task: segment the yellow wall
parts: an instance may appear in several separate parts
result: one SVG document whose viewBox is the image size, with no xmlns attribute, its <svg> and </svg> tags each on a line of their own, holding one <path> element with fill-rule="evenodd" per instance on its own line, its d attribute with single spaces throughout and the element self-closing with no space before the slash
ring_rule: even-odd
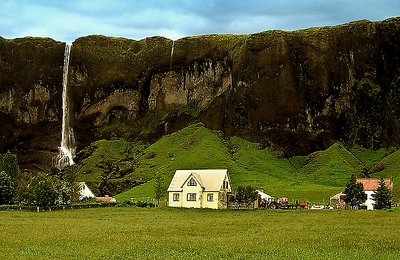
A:
<svg viewBox="0 0 400 260">
<path fill-rule="evenodd" d="M 171 207 L 175 207 L 198 208 L 210 208 L 215 209 L 222 208 L 226 208 L 226 191 L 228 192 L 232 191 L 230 185 L 224 190 L 223 187 L 220 187 L 221 191 L 204 192 L 200 184 L 198 182 L 196 186 L 188 186 L 186 181 L 182 187 L 184 191 L 178 192 L 169 192 L 169 196 L 168 205 Z M 187 193 L 196 193 L 196 201 L 187 201 Z M 173 201 L 173 193 L 179 193 L 179 201 Z M 213 194 L 213 201 L 207 201 L 207 194 Z M 224 179 L 230 184 L 228 176 Z"/>
<path fill-rule="evenodd" d="M 196 186 L 187 186 L 186 182 L 185 185 L 183 187 L 182 206 L 182 207 L 193 208 L 201 208 L 202 198 L 201 199 L 202 189 L 198 182 Z M 196 201 L 187 201 L 187 194 L 190 193 L 196 193 Z"/>
<path fill-rule="evenodd" d="M 203 192 L 202 198 L 202 202 L 203 208 L 209 208 L 218 209 L 218 206 L 219 192 Z M 213 201 L 207 201 L 207 194 L 213 194 Z"/>
<path fill-rule="evenodd" d="M 183 197 L 182 192 L 169 192 L 168 206 L 173 207 L 182 207 L 182 198 L 183 200 L 182 195 Z M 179 201 L 173 201 L 173 195 L 174 193 L 178 193 L 179 195 Z"/>
</svg>

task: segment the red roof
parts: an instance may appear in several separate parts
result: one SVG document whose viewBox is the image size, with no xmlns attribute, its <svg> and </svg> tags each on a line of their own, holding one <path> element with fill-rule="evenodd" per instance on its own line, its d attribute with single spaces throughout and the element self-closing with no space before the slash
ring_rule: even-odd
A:
<svg viewBox="0 0 400 260">
<path fill-rule="evenodd" d="M 111 202 L 109 201 L 113 198 L 111 197 L 96 197 L 96 201 L 107 202 Z"/>
<path fill-rule="evenodd" d="M 357 179 L 356 181 L 363 184 L 364 188 L 364 190 L 369 191 L 375 190 L 379 187 L 380 179 L 374 179 L 368 178 L 370 179 Z M 386 187 L 390 189 L 393 189 L 393 183 L 391 179 L 385 179 Z"/>
</svg>

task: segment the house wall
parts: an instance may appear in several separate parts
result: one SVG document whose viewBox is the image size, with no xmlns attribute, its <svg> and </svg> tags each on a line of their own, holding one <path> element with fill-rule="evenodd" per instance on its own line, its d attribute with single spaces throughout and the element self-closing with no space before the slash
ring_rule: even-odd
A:
<svg viewBox="0 0 400 260">
<path fill-rule="evenodd" d="M 375 202 L 372 196 L 375 192 L 376 191 L 365 191 L 365 192 L 367 195 L 367 200 L 361 205 L 363 205 L 367 206 L 367 210 L 373 210 L 374 208 L 373 206 Z"/>
<path fill-rule="evenodd" d="M 197 185 L 195 186 L 188 186 L 186 182 L 183 186 L 182 206 L 182 207 L 193 208 L 201 208 L 202 206 L 202 188 L 197 182 Z M 196 193 L 196 201 L 187 201 L 187 194 L 190 193 Z"/>
<path fill-rule="evenodd" d="M 232 191 L 231 187 L 230 178 L 229 180 L 229 175 L 226 175 L 224 180 L 227 184 L 227 188 L 226 186 L 224 190 L 222 186 L 221 189 L 222 190 L 225 192 L 230 192 Z"/>
<path fill-rule="evenodd" d="M 218 209 L 219 201 L 219 192 L 203 192 L 202 199 L 202 204 L 203 208 L 207 208 Z M 213 194 L 213 201 L 207 201 L 208 194 Z"/>
<path fill-rule="evenodd" d="M 220 191 L 204 191 L 201 185 L 200 185 L 196 179 L 197 186 L 188 186 L 188 182 L 189 182 L 191 178 L 188 178 L 182 187 L 182 191 L 176 191 L 174 192 L 170 191 L 168 195 L 168 206 L 173 207 L 199 208 L 213 208 L 211 209 L 227 208 L 227 192 L 231 191 L 230 181 L 228 175 L 226 175 L 225 182 L 221 184 Z M 189 193 L 196 193 L 196 201 L 188 201 L 187 199 Z M 179 193 L 179 201 L 173 201 L 173 193 Z M 207 201 L 208 194 L 213 194 L 213 201 Z"/>
<path fill-rule="evenodd" d="M 169 192 L 168 205 L 170 207 L 182 207 L 183 193 L 181 192 Z M 179 201 L 174 201 L 173 199 L 173 195 L 174 193 L 178 193 L 179 195 Z"/>
</svg>

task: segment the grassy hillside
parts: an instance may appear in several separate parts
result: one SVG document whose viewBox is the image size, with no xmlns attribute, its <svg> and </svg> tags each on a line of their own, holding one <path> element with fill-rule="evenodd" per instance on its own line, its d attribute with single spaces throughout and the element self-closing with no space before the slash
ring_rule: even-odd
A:
<svg viewBox="0 0 400 260">
<path fill-rule="evenodd" d="M 234 189 L 240 185 L 251 185 L 263 189 L 268 193 L 276 197 L 287 196 L 293 200 L 321 202 L 327 202 L 330 196 L 341 190 L 349 176 L 357 170 L 353 169 L 349 172 L 342 171 L 339 180 L 334 182 L 324 181 L 323 169 L 312 170 L 310 164 L 296 163 L 298 170 L 290 160 L 276 158 L 266 149 L 260 150 L 258 143 L 252 143 L 237 137 L 226 140 L 222 139 L 219 133 L 211 131 L 200 124 L 195 124 L 163 138 L 147 148 L 139 159 L 140 166 L 132 175 L 145 171 L 152 177 L 157 171 L 165 176 L 165 187 L 166 189 L 176 169 L 185 169 L 228 168 Z M 154 195 L 152 180 L 151 181 L 116 196 L 118 200 L 128 200 L 132 197 L 141 198 Z M 316 174 L 321 174 L 321 178 L 315 178 Z M 334 148 L 331 153 L 335 154 L 337 152 Z M 305 159 L 297 158 L 297 162 Z M 303 166 L 308 174 L 304 174 Z"/>
<path fill-rule="evenodd" d="M 374 177 L 385 176 L 394 176 L 396 182 L 400 181 L 397 169 L 400 169 L 399 161 L 400 151 L 391 154 L 389 150 L 383 149 L 372 151 L 358 147 L 348 150 L 341 143 L 336 143 L 326 150 L 313 153 L 307 156 L 298 156 L 287 159 L 278 157 L 267 149 L 260 149 L 258 143 L 253 143 L 237 137 L 233 137 L 228 140 L 222 138 L 221 133 L 207 129 L 201 124 L 194 124 L 172 134 L 165 136 L 152 145 L 133 144 L 121 139 L 103 140 L 97 141 L 84 151 L 86 155 L 79 166 L 80 180 L 101 182 L 106 177 L 109 181 L 135 183 L 142 184 L 115 196 L 119 200 L 141 199 L 154 196 L 154 184 L 152 179 L 158 171 L 164 178 L 165 191 L 176 169 L 213 169 L 224 168 L 228 169 L 234 190 L 238 185 L 250 185 L 264 189 L 266 193 L 277 197 L 288 196 L 291 201 L 297 200 L 318 203 L 329 202 L 329 197 L 342 190 L 351 175 L 363 176 L 369 168 L 377 170 L 370 176 Z M 399 190 L 396 183 L 396 192 Z"/>
<path fill-rule="evenodd" d="M 378 164 L 383 165 L 383 169 L 379 172 L 373 173 L 371 177 L 379 178 L 383 177 L 384 178 L 389 178 L 393 177 L 394 182 L 393 199 L 395 201 L 399 202 L 400 200 L 400 150 L 397 151 L 390 154 L 384 158 Z"/>
</svg>

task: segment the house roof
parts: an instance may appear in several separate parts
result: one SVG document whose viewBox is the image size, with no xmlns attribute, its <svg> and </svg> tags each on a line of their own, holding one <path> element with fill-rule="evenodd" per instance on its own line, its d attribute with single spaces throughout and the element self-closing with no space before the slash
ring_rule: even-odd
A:
<svg viewBox="0 0 400 260">
<path fill-rule="evenodd" d="M 96 201 L 101 202 L 115 202 L 116 200 L 112 197 L 96 197 L 96 199 L 95 197 Z"/>
<path fill-rule="evenodd" d="M 375 190 L 379 187 L 380 179 L 374 179 L 368 178 L 370 179 L 357 179 L 356 181 L 363 184 L 365 192 L 366 191 L 371 191 Z M 393 183 L 391 179 L 385 179 L 386 187 L 390 189 L 394 188 L 393 187 Z"/>
<path fill-rule="evenodd" d="M 340 192 L 334 195 L 335 196 L 330 197 L 330 200 L 339 200 L 341 196 L 345 196 L 346 195 L 342 192 Z"/>
<path fill-rule="evenodd" d="M 267 194 L 260 190 L 256 190 L 256 192 L 260 195 L 261 199 L 267 199 L 274 198 L 274 197 Z"/>
<path fill-rule="evenodd" d="M 218 191 L 220 190 L 224 180 L 227 175 L 228 169 L 208 169 L 206 170 L 176 170 L 175 174 L 168 188 L 168 191 L 182 191 L 182 187 L 188 180 L 190 176 L 193 176 L 204 189 L 206 191 Z"/>
</svg>

